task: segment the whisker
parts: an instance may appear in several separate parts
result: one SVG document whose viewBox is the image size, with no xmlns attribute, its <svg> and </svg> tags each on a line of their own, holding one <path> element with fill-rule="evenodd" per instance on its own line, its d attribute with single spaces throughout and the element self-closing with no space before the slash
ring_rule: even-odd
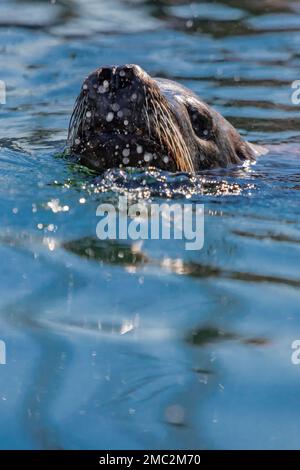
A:
<svg viewBox="0 0 300 470">
<path fill-rule="evenodd" d="M 178 128 L 174 122 L 174 118 L 167 103 L 162 98 L 159 92 L 151 90 L 149 90 L 150 99 L 150 105 L 155 126 L 155 133 L 160 142 L 173 157 L 178 168 L 183 171 L 193 172 L 193 162 L 190 153 L 182 136 Z"/>
</svg>

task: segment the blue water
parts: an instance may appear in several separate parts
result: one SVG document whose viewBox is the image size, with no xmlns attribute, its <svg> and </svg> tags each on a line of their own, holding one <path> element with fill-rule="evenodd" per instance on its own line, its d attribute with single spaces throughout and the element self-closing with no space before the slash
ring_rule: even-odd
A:
<svg viewBox="0 0 300 470">
<path fill-rule="evenodd" d="M 292 342 L 300 337 L 300 140 L 299 136 L 300 108 L 291 103 L 291 83 L 300 78 L 300 3 L 295 1 L 231 0 L 217 2 L 90 0 L 32 1 L 2 0 L 0 7 L 0 77 L 7 85 L 7 103 L 0 105 L 0 339 L 6 342 L 6 365 L 0 365 L 0 447 L 4 449 L 177 448 L 220 449 L 243 448 L 300 448 L 299 400 L 300 366 L 291 364 Z M 253 166 L 205 173 L 193 177 L 156 172 L 130 174 L 112 169 L 101 179 L 60 155 L 67 136 L 68 121 L 83 78 L 92 70 L 104 63 L 138 63 L 152 75 L 174 78 L 192 89 L 229 119 L 248 140 L 266 145 L 271 151 Z M 183 241 L 146 241 L 138 245 L 128 242 L 100 242 L 96 237 L 96 208 L 101 202 L 116 201 L 119 193 L 158 202 L 191 201 L 205 204 L 205 243 L 202 251 L 185 251 Z"/>
</svg>

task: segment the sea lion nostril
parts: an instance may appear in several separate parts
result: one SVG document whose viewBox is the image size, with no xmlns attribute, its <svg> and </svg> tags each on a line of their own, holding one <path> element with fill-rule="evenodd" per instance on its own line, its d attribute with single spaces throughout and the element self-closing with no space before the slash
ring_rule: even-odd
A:
<svg viewBox="0 0 300 470">
<path fill-rule="evenodd" d="M 127 87 L 131 85 L 135 77 L 135 71 L 133 66 L 122 66 L 117 69 L 116 74 L 118 78 L 118 83 L 120 88 L 124 88 Z"/>
<path fill-rule="evenodd" d="M 111 80 L 114 73 L 114 68 L 112 67 L 103 67 L 99 69 L 98 70 L 98 79 L 104 81 L 109 81 Z"/>
</svg>

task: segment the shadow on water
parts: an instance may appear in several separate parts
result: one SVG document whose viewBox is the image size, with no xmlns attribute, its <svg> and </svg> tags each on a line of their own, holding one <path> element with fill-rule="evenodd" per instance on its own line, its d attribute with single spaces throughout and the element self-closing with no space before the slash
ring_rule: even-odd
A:
<svg viewBox="0 0 300 470">
<path fill-rule="evenodd" d="M 191 332 L 189 336 L 187 336 L 186 341 L 194 346 L 203 347 L 208 344 L 213 342 L 224 341 L 240 341 L 245 344 L 252 345 L 268 345 L 268 340 L 265 338 L 244 338 L 238 335 L 231 332 L 220 330 L 216 328 L 207 326 L 198 329 Z"/>
<path fill-rule="evenodd" d="M 64 243 L 63 247 L 67 250 L 81 257 L 103 263 L 108 263 L 112 265 L 120 265 L 140 267 L 140 265 L 150 265 L 155 266 L 181 276 L 185 275 L 197 279 L 205 279 L 216 278 L 229 279 L 243 282 L 282 284 L 297 288 L 300 288 L 300 280 L 296 279 L 290 279 L 274 276 L 248 272 L 235 271 L 212 265 L 208 265 L 165 257 L 162 261 L 150 258 L 142 252 L 139 244 L 135 245 L 128 245 L 113 241 L 102 241 L 96 238 L 88 237 Z M 257 241 L 265 238 L 287 242 L 294 241 L 281 236 L 270 236 L 264 237 L 256 236 Z M 241 232 L 235 232 L 237 235 L 241 236 Z M 245 235 L 249 238 L 249 233 Z"/>
<path fill-rule="evenodd" d="M 64 248 L 69 251 L 84 258 L 114 265 L 124 265 L 128 266 L 132 265 L 136 266 L 147 262 L 147 257 L 141 252 L 139 252 L 138 247 L 123 243 L 123 244 L 116 241 L 102 241 L 96 238 L 86 237 L 85 238 L 64 243 Z"/>
</svg>

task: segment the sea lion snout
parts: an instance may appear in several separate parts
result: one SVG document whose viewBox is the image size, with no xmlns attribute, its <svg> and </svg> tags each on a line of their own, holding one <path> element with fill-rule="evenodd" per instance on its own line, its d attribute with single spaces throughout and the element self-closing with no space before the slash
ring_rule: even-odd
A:
<svg viewBox="0 0 300 470">
<path fill-rule="evenodd" d="M 85 124 L 94 130 L 120 135 L 122 133 L 125 135 L 134 134 L 141 135 L 142 131 L 146 131 L 147 124 L 144 110 L 146 106 L 146 91 L 147 81 L 151 80 L 139 66 L 129 64 L 121 66 L 105 66 L 98 69 L 87 77 L 83 84 L 81 94 L 86 107 L 85 116 Z"/>
<path fill-rule="evenodd" d="M 71 119 L 69 133 L 69 141 L 73 152 L 81 155 L 81 162 L 90 167 L 100 171 L 110 167 L 131 166 L 142 167 L 150 164 L 155 165 L 162 154 L 166 160 L 157 166 L 175 171 L 176 167 L 172 162 L 171 157 L 167 157 L 168 151 L 163 141 L 159 128 L 164 119 L 159 113 L 159 105 L 155 101 L 163 102 L 164 99 L 155 81 L 138 66 L 133 64 L 128 64 L 120 66 L 106 66 L 98 68 L 85 79 Z"/>
</svg>

